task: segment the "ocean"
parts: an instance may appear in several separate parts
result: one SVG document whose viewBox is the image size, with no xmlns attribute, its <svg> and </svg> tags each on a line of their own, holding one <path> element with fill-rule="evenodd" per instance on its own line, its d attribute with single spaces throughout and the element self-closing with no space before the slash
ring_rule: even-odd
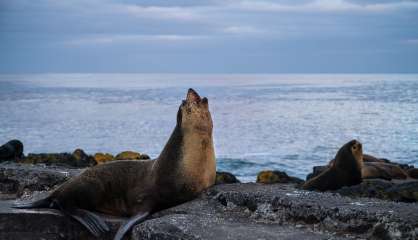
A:
<svg viewBox="0 0 418 240">
<path fill-rule="evenodd" d="M 24 144 L 26 153 L 57 152 L 71 152 L 77 148 L 83 148 L 87 153 L 106 152 L 114 154 L 126 150 L 132 150 L 146 153 L 153 157 L 157 157 L 175 126 L 177 110 L 188 89 L 192 87 L 202 96 L 208 97 L 214 125 L 214 139 L 218 170 L 231 172 L 244 182 L 255 181 L 257 173 L 262 170 L 280 170 L 304 179 L 314 166 L 326 164 L 343 144 L 352 139 L 357 139 L 363 143 L 364 152 L 402 163 L 418 165 L 418 75 L 406 75 L 398 74 L 382 75 L 368 74 L 364 75 L 336 74 L 243 75 L 235 74 L 226 75 L 154 74 L 23 74 L 19 75 L 0 75 L 0 144 L 12 139 L 20 139 Z"/>
</svg>

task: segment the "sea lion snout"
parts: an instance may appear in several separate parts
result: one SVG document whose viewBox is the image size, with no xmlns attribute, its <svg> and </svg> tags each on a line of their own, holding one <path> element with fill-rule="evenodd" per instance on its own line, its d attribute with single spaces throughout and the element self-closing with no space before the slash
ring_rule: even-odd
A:
<svg viewBox="0 0 418 240">
<path fill-rule="evenodd" d="M 352 144 L 352 149 L 355 151 L 362 150 L 362 144 L 359 142 L 355 140 L 353 141 L 355 141 L 353 145 Z"/>
<path fill-rule="evenodd" d="M 191 88 L 189 88 L 187 93 L 186 100 L 188 102 L 192 102 L 199 103 L 201 100 L 201 98 L 196 91 Z"/>
</svg>

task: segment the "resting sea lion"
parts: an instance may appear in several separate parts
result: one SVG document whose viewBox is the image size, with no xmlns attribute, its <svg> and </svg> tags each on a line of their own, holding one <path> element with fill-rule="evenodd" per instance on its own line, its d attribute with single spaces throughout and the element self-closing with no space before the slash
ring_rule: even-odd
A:
<svg viewBox="0 0 418 240">
<path fill-rule="evenodd" d="M 361 170 L 363 162 L 362 144 L 356 140 L 352 140 L 341 147 L 335 156 L 334 161 L 330 166 L 330 167 L 316 177 L 312 178 L 305 183 L 301 188 L 308 190 L 318 190 L 320 191 L 335 190 L 345 186 L 357 185 L 362 182 Z"/>
<path fill-rule="evenodd" d="M 408 175 L 403 169 L 399 167 L 399 165 L 381 162 L 364 162 L 364 164 L 362 170 L 362 178 L 364 179 L 379 178 L 388 180 L 397 179 L 407 179 Z"/>
<path fill-rule="evenodd" d="M 17 206 L 19 208 L 36 208 L 45 207 L 58 209 L 80 222 L 94 235 L 99 236 L 110 229 L 105 222 L 98 216 L 90 211 L 120 216 L 127 216 L 132 217 L 120 227 L 114 239 L 122 239 L 123 235 L 135 224 L 144 221 L 146 217 L 155 212 L 190 200 L 199 195 L 202 191 L 215 183 L 216 171 L 216 163 L 213 144 L 212 133 L 213 124 L 209 110 L 207 97 L 202 99 L 194 90 L 189 89 L 187 96 L 178 110 L 176 127 L 158 158 L 154 160 L 116 161 L 95 166 L 85 171 L 80 175 L 66 182 L 44 199 L 29 204 Z"/>
<path fill-rule="evenodd" d="M 3 160 L 9 160 L 20 159 L 24 157 L 23 152 L 24 148 L 22 142 L 18 140 L 12 140 L 1 146 L 0 147 L 0 161 Z"/>
</svg>

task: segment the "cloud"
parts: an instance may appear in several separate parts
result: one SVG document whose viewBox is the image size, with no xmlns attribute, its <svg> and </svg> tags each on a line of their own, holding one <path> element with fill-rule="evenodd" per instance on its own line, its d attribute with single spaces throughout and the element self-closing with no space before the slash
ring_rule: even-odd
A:
<svg viewBox="0 0 418 240">
<path fill-rule="evenodd" d="M 196 20 L 202 17 L 200 13 L 199 15 L 199 10 L 195 7 L 172 7 L 150 6 L 143 6 L 131 4 L 112 4 L 109 8 L 120 13 L 125 13 L 133 15 L 133 16 L 154 19 L 172 19 L 189 21 L 190 20 Z"/>
<path fill-rule="evenodd" d="M 403 41 L 403 43 L 411 45 L 417 45 L 418 47 L 418 38 L 414 39 L 408 39 Z"/>
<path fill-rule="evenodd" d="M 300 4 L 287 4 L 279 3 L 268 1 L 251 1 L 245 0 L 237 3 L 233 2 L 230 2 L 229 7 L 235 8 L 239 8 L 250 11 L 277 12 L 381 12 L 401 10 L 415 8 L 413 9 L 418 9 L 418 2 L 414 1 L 400 1 L 396 2 L 374 3 L 364 3 L 362 4 L 350 2 L 343 0 L 316 0 L 307 2 Z"/>
<path fill-rule="evenodd" d="M 79 45 L 102 44 L 102 45 L 111 44 L 130 44 L 138 42 L 145 42 L 149 41 L 156 42 L 154 41 L 161 42 L 180 42 L 189 41 L 200 40 L 208 38 L 208 36 L 198 35 L 177 35 L 173 34 L 169 35 L 156 35 L 134 34 L 130 34 L 120 35 L 117 34 L 113 35 L 88 36 L 63 42 L 65 43 L 63 44 L 76 46 Z"/>
<path fill-rule="evenodd" d="M 250 26 L 230 26 L 222 29 L 222 32 L 229 34 L 260 34 L 265 33 L 265 31 L 259 28 L 257 28 Z"/>
</svg>

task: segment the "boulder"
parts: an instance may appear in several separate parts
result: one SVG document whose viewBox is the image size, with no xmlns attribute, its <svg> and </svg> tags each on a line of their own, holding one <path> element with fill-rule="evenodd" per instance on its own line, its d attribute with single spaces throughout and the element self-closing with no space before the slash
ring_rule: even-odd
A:
<svg viewBox="0 0 418 240">
<path fill-rule="evenodd" d="M 336 191 L 335 192 L 345 196 L 356 197 L 381 198 L 379 199 L 401 202 L 418 202 L 418 181 L 389 181 L 381 179 L 370 179 L 368 180 L 364 180 L 361 184 L 353 186 L 348 187 L 344 187 Z"/>
<path fill-rule="evenodd" d="M 239 183 L 240 181 L 232 174 L 228 172 L 218 172 L 220 171 L 216 172 L 216 180 L 215 184 L 224 184 Z"/>
<path fill-rule="evenodd" d="M 88 167 L 95 165 L 94 158 L 84 153 L 84 151 L 80 149 L 76 149 L 73 154 L 67 153 L 38 153 L 40 154 L 29 153 L 28 156 L 18 161 L 19 163 L 34 164 L 40 164 L 64 166 L 79 167 L 79 168 Z"/>
<path fill-rule="evenodd" d="M 418 204 L 389 202 L 376 199 L 364 198 L 349 198 L 333 193 L 325 193 L 301 191 L 295 188 L 294 184 L 267 184 L 247 183 L 245 184 L 225 184 L 212 187 L 192 201 L 155 213 L 146 221 L 133 227 L 132 232 L 125 237 L 133 240 L 146 239 L 152 240 L 171 239 L 198 239 L 202 240 L 211 239 L 217 240 L 224 239 L 416 239 L 418 235 Z M 0 239 L 94 239 L 80 224 L 56 211 L 52 210 L 19 210 L 10 208 L 10 201 L 0 201 Z M 100 239 L 111 239 L 121 220 L 101 215 L 110 226 L 112 231 Z"/>
<path fill-rule="evenodd" d="M 13 201 L 0 201 L 0 239 L 5 240 L 31 240 L 35 239 L 54 240 L 97 240 L 97 238 L 92 235 L 80 224 L 74 220 L 64 215 L 60 211 L 49 209 L 38 209 L 24 210 L 11 208 Z M 117 229 L 120 223 L 120 219 L 103 216 L 107 224 L 108 224 L 112 232 L 102 237 L 99 239 L 107 240 L 111 240 Z"/>
<path fill-rule="evenodd" d="M 294 183 L 299 184 L 304 182 L 304 181 L 298 178 L 289 176 L 284 172 L 275 170 L 277 171 L 262 171 L 258 173 L 257 178 L 257 183 L 271 184 L 276 183 Z"/>
<path fill-rule="evenodd" d="M 77 161 L 79 166 L 91 166 L 96 165 L 96 162 L 93 156 L 89 155 L 88 155 L 81 149 L 76 149 L 72 154 L 75 160 L 76 161 Z"/>
<path fill-rule="evenodd" d="M 411 178 L 418 179 L 418 168 L 410 168 L 412 169 L 408 169 L 407 172 L 408 176 Z"/>
<path fill-rule="evenodd" d="M 306 178 L 306 182 L 307 181 L 312 178 L 317 176 L 323 172 L 330 167 L 327 165 L 325 166 L 314 166 L 313 168 L 313 172 L 308 174 Z"/>
<path fill-rule="evenodd" d="M 141 160 L 147 160 L 151 159 L 149 155 L 142 153 L 140 157 Z"/>
<path fill-rule="evenodd" d="M 106 162 L 114 160 L 114 159 L 113 155 L 112 155 L 108 153 L 96 153 L 94 156 L 94 160 L 95 160 L 97 164 L 101 164 Z"/>
<path fill-rule="evenodd" d="M 413 204 L 388 202 L 375 199 L 367 199 L 363 198 L 353 199 L 330 193 L 307 192 L 295 189 L 293 184 L 262 184 L 248 183 L 246 184 L 234 184 L 218 185 L 210 189 L 198 199 L 155 214 L 147 221 L 134 227 L 131 238 L 136 240 L 143 239 L 262 239 L 378 239 L 385 237 L 389 239 L 416 239 L 418 224 L 418 204 Z"/>
<path fill-rule="evenodd" d="M 22 142 L 18 140 L 15 139 L 8 142 L 3 145 L 0 146 L 0 162 L 3 161 L 20 159 L 24 157 L 23 152 L 24 148 Z"/>
<path fill-rule="evenodd" d="M 48 191 L 52 189 L 56 186 L 68 180 L 68 179 L 81 173 L 81 169 L 73 169 L 54 166 L 48 166 L 40 164 L 38 165 L 22 164 L 10 162 L 5 162 L 0 164 L 0 199 L 12 199 L 32 194 L 37 191 Z"/>
<path fill-rule="evenodd" d="M 145 154 L 143 155 L 140 153 L 132 151 L 124 151 L 116 155 L 115 160 L 137 160 L 146 159 L 150 159 L 148 155 Z"/>
</svg>

